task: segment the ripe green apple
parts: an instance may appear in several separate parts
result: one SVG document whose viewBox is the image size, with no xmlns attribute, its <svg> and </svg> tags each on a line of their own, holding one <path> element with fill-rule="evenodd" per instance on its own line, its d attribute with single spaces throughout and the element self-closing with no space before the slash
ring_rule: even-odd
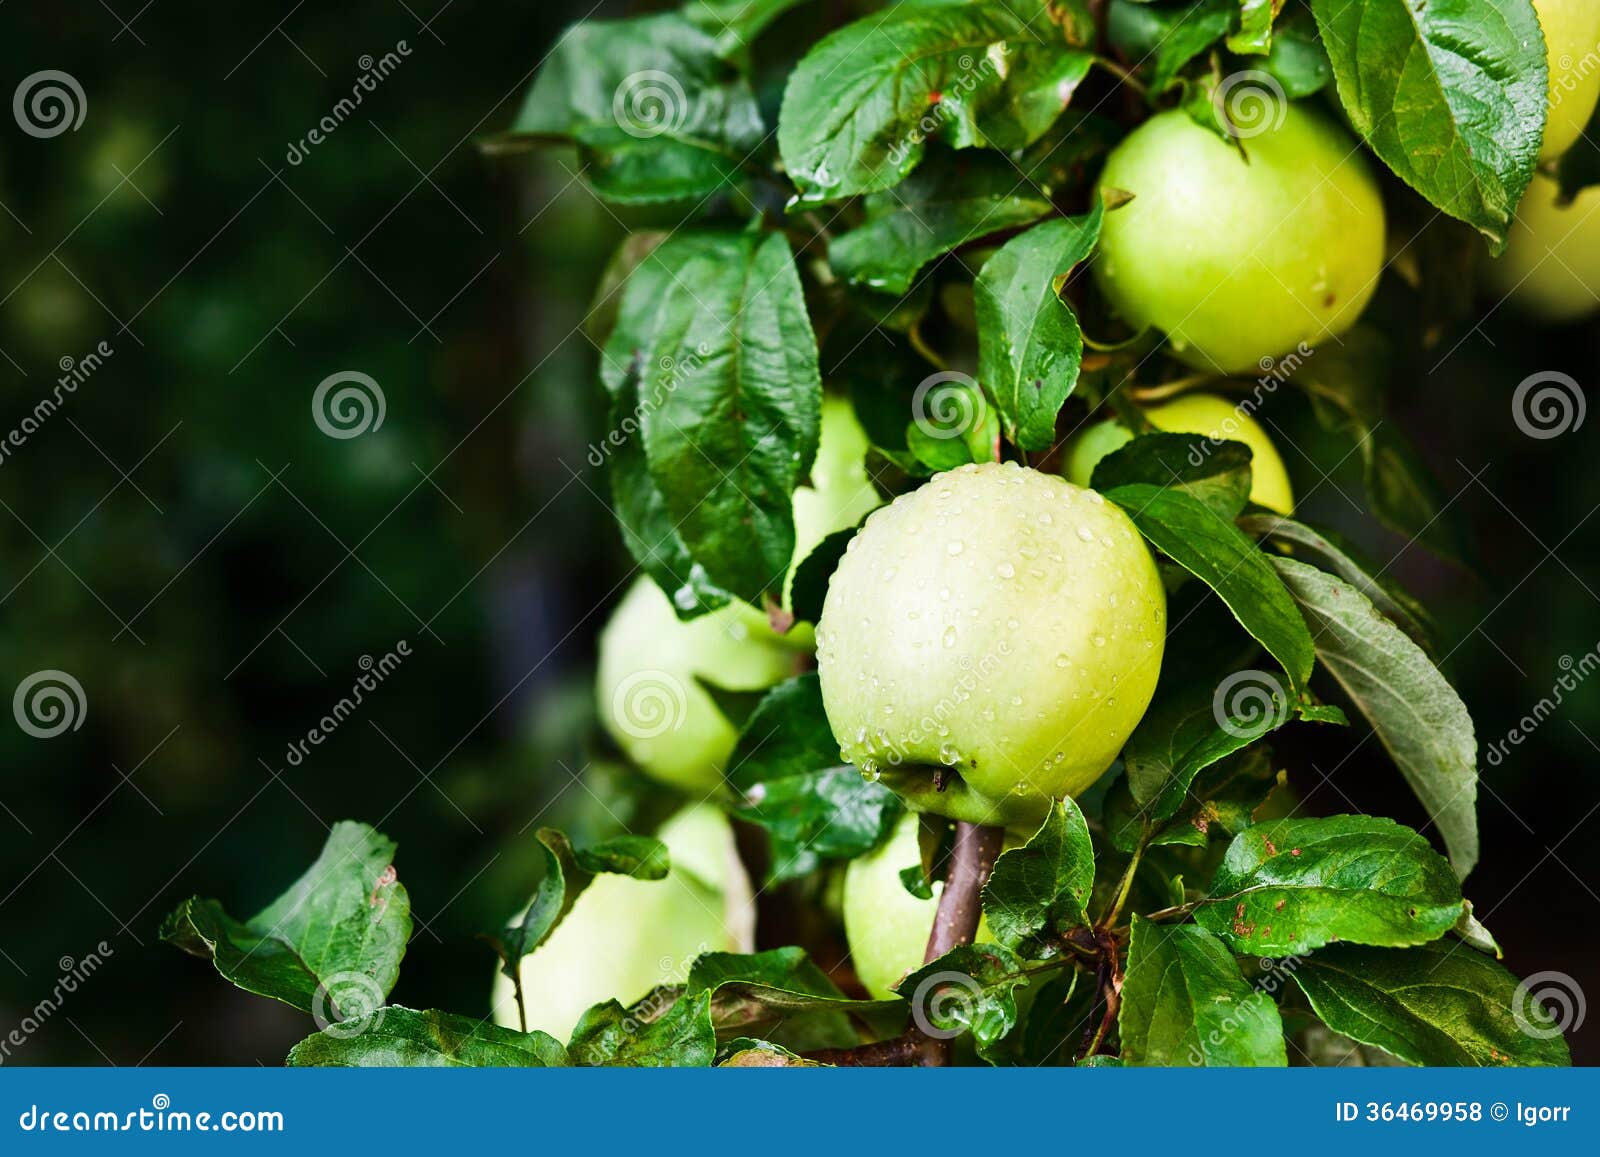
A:
<svg viewBox="0 0 1600 1157">
<path fill-rule="evenodd" d="M 1304 104 L 1277 105 L 1281 123 L 1239 142 L 1249 157 L 1177 109 L 1154 115 L 1118 145 L 1106 162 L 1099 187 L 1133 193 L 1133 200 L 1106 214 L 1094 268 L 1098 283 L 1119 314 L 1135 328 L 1153 327 L 1167 334 L 1172 354 L 1199 368 L 1226 373 L 1254 372 L 1263 359 L 1346 332 L 1356 321 L 1376 287 L 1385 252 L 1385 218 L 1377 184 L 1353 138 Z"/>
<path fill-rule="evenodd" d="M 584 1010 L 613 997 L 629 1005 L 658 985 L 683 981 L 694 958 L 707 951 L 753 951 L 755 911 L 751 884 L 738 857 L 729 820 L 716 808 L 701 804 L 679 811 L 658 833 L 670 852 L 671 870 L 667 878 L 653 882 L 610 873 L 597 876 L 543 945 L 520 962 L 528 1030 L 543 1030 L 566 1042 Z M 493 993 L 494 1020 L 505 1027 L 519 1027 L 512 981 L 497 969 Z"/>
<path fill-rule="evenodd" d="M 1536 173 L 1519 205 L 1505 253 L 1488 265 L 1488 282 L 1493 289 L 1528 314 L 1550 323 L 1572 322 L 1591 313 L 1600 301 L 1600 186 L 1582 190 L 1566 208 L 1557 206 L 1558 186 L 1554 180 Z"/>
<path fill-rule="evenodd" d="M 844 759 L 903 795 L 915 809 L 975 823 L 1025 827 L 1039 823 L 1050 799 L 1081 793 L 1108 768 L 1150 701 L 1162 661 L 1166 612 L 1164 589 L 1150 552 L 1126 514 L 1096 493 L 1013 463 L 970 464 L 940 475 L 871 515 L 848 549 L 830 583 L 818 629 L 818 669 L 825 708 Z"/>
<path fill-rule="evenodd" d="M 904 814 L 888 840 L 871 852 L 851 862 L 845 874 L 843 913 L 846 935 L 856 975 L 872 996 L 882 999 L 893 996 L 893 986 L 922 964 L 927 942 L 931 933 L 943 882 L 933 882 L 933 899 L 923 900 L 909 893 L 899 876 L 901 870 L 919 864 L 918 819 L 913 813 Z M 980 923 L 975 939 L 984 942 L 993 941 L 985 921 Z"/>
<path fill-rule="evenodd" d="M 1532 0 L 1546 40 L 1549 74 L 1548 94 L 1549 108 L 1540 159 L 1546 161 L 1557 158 L 1576 142 L 1587 125 L 1600 95 L 1600 5 L 1593 0 Z"/>
<path fill-rule="evenodd" d="M 1217 395 L 1194 393 L 1143 410 L 1145 417 L 1160 431 L 1200 434 L 1215 440 L 1230 440 L 1245 443 L 1252 451 L 1252 484 L 1249 498 L 1259 505 L 1288 516 L 1293 510 L 1293 491 L 1282 459 L 1263 426 L 1245 409 Z M 1072 484 L 1087 487 L 1097 462 L 1132 439 L 1133 433 L 1114 419 L 1106 419 L 1075 434 L 1063 450 L 1062 473 Z"/>
<path fill-rule="evenodd" d="M 701 797 L 721 787 L 723 765 L 735 746 L 738 731 L 703 684 L 731 691 L 761 691 L 796 673 L 801 658 L 815 645 L 812 627 L 801 622 L 780 636 L 763 613 L 745 603 L 734 603 L 692 620 L 679 620 L 667 596 L 649 578 L 639 578 L 615 610 L 600 638 L 597 693 L 600 721 L 629 758 L 649 776 Z M 797 488 L 793 498 L 796 533 L 795 565 L 830 533 L 852 525 L 881 502 L 864 468 L 868 442 L 847 401 L 831 397 L 824 402 L 821 439 L 809 485 Z"/>
</svg>

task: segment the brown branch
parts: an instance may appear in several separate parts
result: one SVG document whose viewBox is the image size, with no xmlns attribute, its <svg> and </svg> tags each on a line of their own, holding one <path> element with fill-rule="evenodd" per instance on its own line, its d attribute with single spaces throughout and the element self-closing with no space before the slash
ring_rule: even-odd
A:
<svg viewBox="0 0 1600 1157">
<path fill-rule="evenodd" d="M 923 1046 L 922 1035 L 914 1030 L 900 1037 L 851 1048 L 818 1050 L 804 1054 L 806 1059 L 840 1067 L 887 1066 L 907 1066 L 916 1062 Z"/>
<path fill-rule="evenodd" d="M 981 917 L 981 891 L 1003 847 L 1004 828 L 957 822 L 946 883 L 941 895 L 923 961 L 929 963 L 960 945 L 972 943 Z"/>
</svg>

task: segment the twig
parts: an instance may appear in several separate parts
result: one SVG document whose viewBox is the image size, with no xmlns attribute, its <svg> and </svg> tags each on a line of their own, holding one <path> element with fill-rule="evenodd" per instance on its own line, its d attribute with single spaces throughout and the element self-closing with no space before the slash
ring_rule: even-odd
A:
<svg viewBox="0 0 1600 1157">
<path fill-rule="evenodd" d="M 981 891 L 1003 847 L 1004 828 L 957 822 L 948 873 L 924 956 L 924 963 L 930 963 L 959 945 L 972 943 L 981 917 Z"/>
<path fill-rule="evenodd" d="M 1112 906 L 1100 922 L 1100 929 L 1112 929 L 1130 894 L 1132 883 L 1143 856 L 1146 843 L 1142 839 L 1135 849 L 1123 876 L 1118 894 Z"/>
</svg>

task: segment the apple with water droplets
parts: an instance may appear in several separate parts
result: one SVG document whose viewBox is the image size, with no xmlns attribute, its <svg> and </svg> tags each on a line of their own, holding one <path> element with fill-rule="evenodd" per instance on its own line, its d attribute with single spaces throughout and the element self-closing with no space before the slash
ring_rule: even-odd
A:
<svg viewBox="0 0 1600 1157">
<path fill-rule="evenodd" d="M 966 465 L 943 474 L 874 513 L 852 541 L 832 578 L 817 629 L 820 685 L 827 714 L 844 759 L 899 792 L 914 809 L 973 823 L 1028 829 L 1038 825 L 1051 799 L 1077 795 L 1105 773 L 1147 707 L 1159 675 L 1167 619 L 1164 590 L 1150 551 L 1125 512 L 1092 491 L 1014 463 Z"/>
</svg>

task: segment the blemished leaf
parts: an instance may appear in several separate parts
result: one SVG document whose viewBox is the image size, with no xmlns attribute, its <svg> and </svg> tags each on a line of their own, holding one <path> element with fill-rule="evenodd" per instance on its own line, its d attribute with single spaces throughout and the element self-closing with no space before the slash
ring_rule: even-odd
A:
<svg viewBox="0 0 1600 1157">
<path fill-rule="evenodd" d="M 851 527 L 829 534 L 805 557 L 795 569 L 791 587 L 791 610 L 797 620 L 814 623 L 819 619 L 831 578 L 858 528 Z"/>
<path fill-rule="evenodd" d="M 838 275 L 853 283 L 898 296 L 910 290 L 919 271 L 931 261 L 977 238 L 1034 222 L 1054 211 L 1049 199 L 1018 180 L 1017 168 L 1001 157 L 977 153 L 939 154 L 898 186 L 866 198 L 866 222 L 830 242 L 828 258 Z"/>
<path fill-rule="evenodd" d="M 1388 947 L 1409 947 L 1441 938 L 1456 925 L 1465 910 L 1459 884 L 1448 864 L 1421 835 L 1384 817 L 1346 815 L 1323 818 L 1278 820 L 1257 824 L 1235 836 L 1213 878 L 1208 898 L 1195 912 L 1197 923 L 1231 942 L 1237 953 L 1300 955 L 1336 941 Z"/>
<path fill-rule="evenodd" d="M 1232 954 L 1213 934 L 1195 925 L 1158 925 L 1135 915 L 1133 921 L 1118 1018 L 1123 1064 L 1138 1066 L 1285 1066 L 1287 1061 L 1282 1022 L 1271 996 L 1247 984 Z"/>
<path fill-rule="evenodd" d="M 1181 490 L 1216 512 L 1219 517 L 1231 521 L 1243 510 L 1248 500 L 1252 475 L 1252 452 L 1246 444 L 1230 440 L 1216 441 L 1204 435 L 1162 432 L 1139 435 L 1095 463 L 1090 487 L 1103 493 L 1122 485 L 1142 483 Z"/>
<path fill-rule="evenodd" d="M 984 266 L 975 283 L 975 304 L 979 336 L 979 379 L 995 405 L 1008 438 L 1022 449 L 1043 450 L 1054 444 L 1056 416 L 1077 382 L 1082 356 L 1082 335 L 1074 312 L 1059 296 L 1062 280 L 1091 253 L 1099 235 L 1103 211 L 1100 203 L 1083 217 L 1051 219 L 1008 241 Z"/>
<path fill-rule="evenodd" d="M 1335 1031 L 1416 1065 L 1473 1067 L 1493 1065 L 1567 1066 L 1571 1059 L 1560 1027 L 1537 999 L 1537 991 L 1520 986 L 1517 977 L 1483 954 L 1447 940 L 1409 949 L 1385 949 L 1348 945 L 1332 945 L 1299 962 L 1292 974 L 1319 1018 Z"/>
<path fill-rule="evenodd" d="M 650 837 L 624 836 L 584 849 L 574 849 L 564 833 L 551 828 L 540 828 L 536 834 L 543 853 L 545 871 L 531 902 L 522 914 L 505 927 L 498 937 L 489 939 L 502 960 L 502 973 L 517 980 L 521 960 L 547 939 L 597 874 L 608 872 L 649 880 L 665 879 L 671 865 L 665 845 Z"/>
<path fill-rule="evenodd" d="M 728 780 L 744 797 L 735 814 L 766 829 L 771 841 L 770 881 L 777 882 L 809 874 L 824 860 L 854 858 L 876 846 L 889 833 L 902 808 L 896 796 L 886 786 L 866 780 L 856 768 L 841 765 L 838 746 L 822 705 L 819 677 L 814 672 L 792 678 L 769 691 L 746 724 L 728 766 Z"/>
<path fill-rule="evenodd" d="M 396 981 L 412 928 L 409 897 L 392 864 L 396 844 L 366 824 L 344 821 L 333 826 L 318 859 L 292 886 L 258 914 L 243 922 L 231 918 L 217 901 L 194 897 L 181 903 L 162 923 L 161 938 L 194 955 L 212 960 L 219 973 L 237 987 L 334 1021 L 358 1018 L 381 1006 Z"/>
<path fill-rule="evenodd" d="M 756 99 L 746 79 L 724 59 L 718 37 L 678 13 L 671 12 L 611 21 L 584 21 L 567 29 L 546 58 L 505 141 L 563 141 L 578 144 L 586 175 L 600 195 L 624 202 L 701 199 L 736 178 L 742 161 L 760 144 L 765 132 Z"/>
<path fill-rule="evenodd" d="M 1187 493 L 1143 484 L 1131 484 L 1112 489 L 1103 496 L 1125 509 L 1143 535 L 1161 551 L 1214 590 L 1246 630 L 1280 663 L 1290 680 L 1289 695 L 1303 700 L 1316 655 L 1306 622 L 1264 553 L 1233 524 Z"/>
<path fill-rule="evenodd" d="M 809 1060 L 772 1042 L 753 1038 L 737 1038 L 726 1045 L 721 1052 L 722 1058 L 717 1063 L 718 1067 L 747 1068 L 815 1067 L 826 1067 L 820 1062 Z"/>
<path fill-rule="evenodd" d="M 1534 8 L 1525 0 L 1434 0 L 1422 5 L 1409 0 L 1312 0 L 1312 9 L 1334 71 L 1339 97 L 1355 130 L 1401 179 L 1441 210 L 1480 229 L 1497 253 L 1503 248 L 1516 205 L 1531 178 L 1541 146 L 1547 106 L 1547 64 L 1543 37 Z"/>
<path fill-rule="evenodd" d="M 1176 779 L 1162 795 L 1142 805 L 1134 800 L 1125 776 L 1117 779 L 1107 793 L 1102 817 L 1107 836 L 1118 850 L 1131 853 L 1142 841 L 1152 846 L 1174 845 L 1203 846 L 1215 835 L 1234 835 L 1255 823 L 1255 816 L 1284 780 L 1264 751 L 1255 746 L 1208 764 L 1192 778 L 1185 791 L 1177 790 L 1182 781 Z M 1174 805 L 1175 809 L 1162 818 L 1156 813 Z"/>
<path fill-rule="evenodd" d="M 1334 574 L 1355 586 L 1381 612 L 1403 630 L 1424 650 L 1432 650 L 1428 617 L 1423 607 L 1396 585 L 1374 577 L 1369 568 L 1352 557 L 1348 549 L 1325 533 L 1293 520 L 1270 513 L 1243 517 L 1238 524 L 1246 533 L 1259 535 L 1286 546 L 1304 562 L 1308 556 L 1317 560 L 1319 568 Z"/>
<path fill-rule="evenodd" d="M 1472 720 L 1459 696 L 1425 653 L 1351 584 L 1294 559 L 1280 558 L 1272 560 L 1313 628 L 1319 658 L 1367 720 L 1440 831 L 1457 876 L 1464 879 L 1478 860 L 1476 741 Z"/>
<path fill-rule="evenodd" d="M 694 564 L 712 583 L 758 606 L 767 592 L 780 597 L 794 548 L 792 491 L 808 474 L 820 435 L 821 388 L 816 346 L 793 259 L 784 236 L 704 230 L 676 234 L 641 261 L 630 276 L 602 367 L 602 380 L 614 395 L 623 391 L 632 369 L 639 374 L 636 426 L 642 433 L 645 457 L 664 512 Z"/>
<path fill-rule="evenodd" d="M 571 1064 L 581 1066 L 668 1067 L 709 1067 L 715 1062 L 716 1040 L 710 1015 L 710 992 L 679 998 L 655 1020 L 642 1020 L 614 999 L 590 1008 L 580 1019 L 567 1048 Z"/>
<path fill-rule="evenodd" d="M 1045 821 L 1024 846 L 1003 853 L 997 860 L 981 895 L 985 916 L 996 941 L 1028 958 L 1039 959 L 1058 954 L 1057 936 L 1072 928 L 1088 924 L 1086 909 L 1094 878 L 1094 853 L 1087 821 L 1075 801 L 1069 797 L 1052 803 Z"/>
<path fill-rule="evenodd" d="M 311 1036 L 297 1044 L 287 1056 L 288 1066 L 409 1068 L 414 1067 L 564 1067 L 569 1063 L 562 1043 L 542 1031 L 522 1032 L 500 1027 L 482 1017 L 457 1015 L 433 1010 L 422 1011 L 388 1005 L 360 1021 L 349 1022 Z"/>
<path fill-rule="evenodd" d="M 1018 1016 L 1016 990 L 1030 983 L 1021 960 L 998 944 L 963 944 L 906 976 L 894 990 L 911 1004 L 913 1021 L 922 1029 L 946 1036 L 969 1032 L 981 1053 L 994 1048 L 1016 1027 Z"/>
<path fill-rule="evenodd" d="M 920 164 L 929 138 L 960 148 L 991 142 L 1008 149 L 1027 146 L 1048 128 L 1049 101 L 1067 75 L 1064 59 L 1083 55 L 1066 47 L 1041 5 L 1025 20 L 1007 0 L 980 0 L 966 4 L 901 4 L 867 16 L 826 36 L 807 53 L 788 79 L 779 116 L 778 143 L 785 166 L 805 202 L 827 201 L 891 188 Z M 1055 112 L 1066 103 L 1056 95 Z"/>
</svg>

